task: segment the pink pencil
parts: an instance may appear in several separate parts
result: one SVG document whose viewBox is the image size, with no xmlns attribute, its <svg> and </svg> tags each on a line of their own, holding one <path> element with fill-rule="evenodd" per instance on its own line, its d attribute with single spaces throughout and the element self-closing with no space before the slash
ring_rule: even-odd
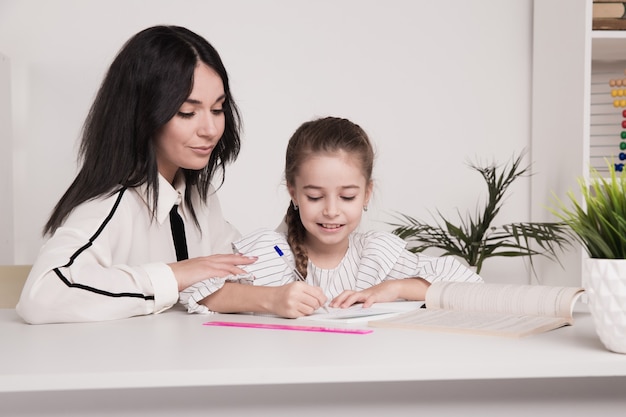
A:
<svg viewBox="0 0 626 417">
<path fill-rule="evenodd" d="M 352 334 L 368 334 L 373 332 L 373 329 L 360 329 L 338 328 L 307 326 L 273 324 L 239 322 L 211 321 L 203 323 L 203 325 L 210 326 L 238 327 L 245 328 L 269 329 L 282 330 L 290 330 L 316 332 Z"/>
</svg>

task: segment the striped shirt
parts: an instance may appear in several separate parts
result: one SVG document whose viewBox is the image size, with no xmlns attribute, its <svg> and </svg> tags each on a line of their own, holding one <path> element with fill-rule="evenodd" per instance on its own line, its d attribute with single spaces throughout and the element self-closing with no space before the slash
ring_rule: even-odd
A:
<svg viewBox="0 0 626 417">
<path fill-rule="evenodd" d="M 309 260 L 306 279 L 307 284 L 321 287 L 328 298 L 332 299 L 346 290 L 360 291 L 389 280 L 420 277 L 430 282 L 443 281 L 482 282 L 482 278 L 451 256 L 435 257 L 412 253 L 406 249 L 406 241 L 388 232 L 371 231 L 363 233 L 354 232 L 349 237 L 349 247 L 339 265 L 332 269 L 319 268 Z M 233 243 L 234 250 L 245 255 L 258 257 L 257 262 L 242 267 L 248 274 L 243 276 L 209 279 L 198 283 L 181 292 L 180 300 L 187 308 L 189 312 L 211 313 L 200 301 L 219 289 L 227 281 L 231 281 L 262 286 L 280 286 L 296 280 L 293 270 L 295 266 L 294 258 L 284 233 L 261 228 Z M 283 252 L 283 260 L 276 252 L 275 245 Z"/>
</svg>

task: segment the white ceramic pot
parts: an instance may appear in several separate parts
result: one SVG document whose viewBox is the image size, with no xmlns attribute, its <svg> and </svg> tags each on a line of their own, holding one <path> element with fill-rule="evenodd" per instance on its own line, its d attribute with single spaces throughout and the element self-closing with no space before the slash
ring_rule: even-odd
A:
<svg viewBox="0 0 626 417">
<path fill-rule="evenodd" d="M 619 353 L 626 353 L 626 259 L 602 259 L 592 258 L 585 260 L 586 271 L 583 281 L 583 285 L 589 298 L 589 307 L 595 326 L 597 334 L 604 345 L 608 350 Z"/>
</svg>

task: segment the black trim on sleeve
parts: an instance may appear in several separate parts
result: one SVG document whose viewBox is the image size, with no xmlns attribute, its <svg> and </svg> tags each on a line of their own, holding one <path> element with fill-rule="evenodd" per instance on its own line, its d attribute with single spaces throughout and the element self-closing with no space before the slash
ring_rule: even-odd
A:
<svg viewBox="0 0 626 417">
<path fill-rule="evenodd" d="M 84 251 L 89 248 L 101 233 L 112 218 L 120 203 L 124 193 L 127 189 L 127 187 L 123 187 L 118 192 L 119 194 L 111 210 L 93 236 L 89 238 L 88 242 L 76 251 L 70 258 L 68 263 L 60 267 L 54 268 L 53 270 L 56 274 L 68 287 L 81 289 L 107 296 L 114 297 L 126 297 L 141 298 L 147 300 L 154 300 L 154 296 L 137 293 L 113 293 L 81 284 L 70 282 L 61 272 L 58 268 L 65 268 L 71 266 L 76 258 Z"/>
</svg>

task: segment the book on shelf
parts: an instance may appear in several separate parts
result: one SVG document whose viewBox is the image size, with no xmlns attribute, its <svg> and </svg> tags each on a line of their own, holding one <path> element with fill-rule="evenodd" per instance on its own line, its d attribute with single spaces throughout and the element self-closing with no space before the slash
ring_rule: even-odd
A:
<svg viewBox="0 0 626 417">
<path fill-rule="evenodd" d="M 425 309 L 418 309 L 379 320 L 367 322 L 370 327 L 392 327 L 399 328 L 458 332 L 513 337 L 520 337 L 540 333 L 573 324 L 573 310 L 576 302 L 583 293 L 583 288 L 539 285 L 449 282 L 434 282 L 426 292 Z"/>
<path fill-rule="evenodd" d="M 626 30 L 626 19 L 616 18 L 594 18 L 592 21 L 592 30 Z"/>
<path fill-rule="evenodd" d="M 594 20 L 599 18 L 604 19 L 608 18 L 613 19 L 624 19 L 626 12 L 626 2 L 622 1 L 617 2 L 593 2 L 592 9 L 592 15 Z"/>
</svg>

